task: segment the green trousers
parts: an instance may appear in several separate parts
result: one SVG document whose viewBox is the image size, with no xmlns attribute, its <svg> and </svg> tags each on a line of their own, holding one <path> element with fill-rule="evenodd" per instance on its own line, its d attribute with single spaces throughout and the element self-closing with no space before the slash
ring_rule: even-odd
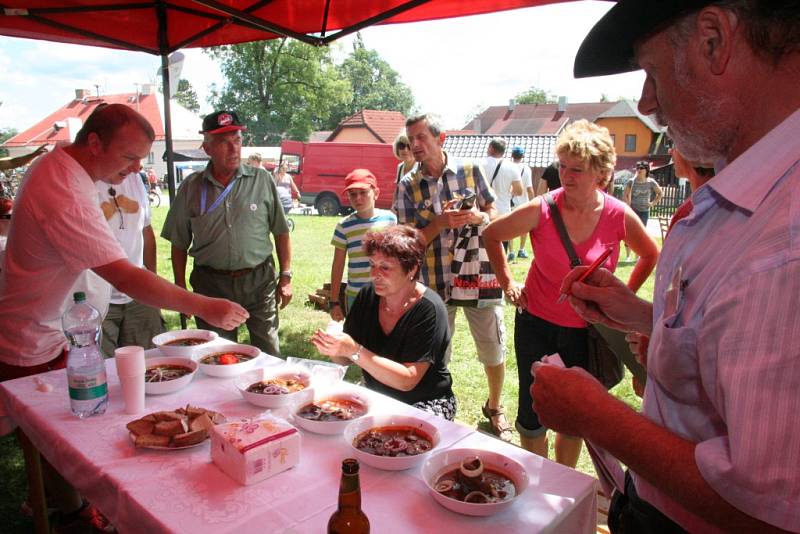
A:
<svg viewBox="0 0 800 534">
<path fill-rule="evenodd" d="M 246 323 L 250 336 L 250 343 L 269 355 L 280 356 L 280 349 L 278 337 L 279 320 L 277 310 L 276 296 L 277 280 L 273 259 L 271 258 L 245 275 L 234 277 L 213 272 L 201 266 L 195 266 L 190 276 L 190 281 L 193 289 L 196 293 L 211 297 L 224 298 L 237 303 L 246 309 L 250 316 Z M 198 328 L 213 330 L 226 339 L 237 342 L 238 329 L 227 331 L 212 326 L 197 316 L 196 321 Z"/>
<path fill-rule="evenodd" d="M 141 346 L 146 349 L 153 348 L 152 338 L 166 330 L 166 326 L 159 309 L 144 305 L 134 300 L 125 304 L 109 304 L 109 308 L 102 326 L 102 333 L 101 348 L 104 355 L 109 358 L 114 356 L 114 350 L 119 347 L 132 345 Z"/>
</svg>

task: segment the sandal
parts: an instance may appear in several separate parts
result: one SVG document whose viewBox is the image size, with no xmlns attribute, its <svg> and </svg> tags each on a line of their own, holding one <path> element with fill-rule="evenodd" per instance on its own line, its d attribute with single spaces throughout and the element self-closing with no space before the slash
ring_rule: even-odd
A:
<svg viewBox="0 0 800 534">
<path fill-rule="evenodd" d="M 512 438 L 512 427 L 505 418 L 505 409 L 502 405 L 495 409 L 488 408 L 488 399 L 482 407 L 482 413 L 489 421 L 490 427 L 493 434 L 500 439 L 507 442 L 511 442 Z"/>
</svg>

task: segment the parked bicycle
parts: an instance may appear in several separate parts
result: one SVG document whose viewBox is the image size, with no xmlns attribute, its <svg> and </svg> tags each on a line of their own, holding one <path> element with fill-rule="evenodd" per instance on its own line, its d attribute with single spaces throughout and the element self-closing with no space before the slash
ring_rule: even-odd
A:
<svg viewBox="0 0 800 534">
<path fill-rule="evenodd" d="M 160 206 L 161 202 L 161 197 L 156 188 L 150 188 L 148 193 L 148 197 L 149 203 L 151 207 L 156 208 Z"/>
</svg>

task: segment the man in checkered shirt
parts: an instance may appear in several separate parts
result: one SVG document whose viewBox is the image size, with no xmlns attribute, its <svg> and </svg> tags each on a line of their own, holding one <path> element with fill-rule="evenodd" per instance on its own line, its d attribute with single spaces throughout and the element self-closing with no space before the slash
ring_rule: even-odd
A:
<svg viewBox="0 0 800 534">
<path fill-rule="evenodd" d="M 423 282 L 437 292 L 447 304 L 450 330 L 454 332 L 455 318 L 458 307 L 448 303 L 452 281 L 451 266 L 454 245 L 458 230 L 467 224 L 484 225 L 496 216 L 495 195 L 488 183 L 480 160 L 450 158 L 442 149 L 445 137 L 439 119 L 429 114 L 410 117 L 406 122 L 406 131 L 415 158 L 419 165 L 398 182 L 396 210 L 399 223 L 411 225 L 421 230 L 428 244 L 422 275 Z M 479 359 L 484 366 L 488 383 L 489 395 L 482 412 L 489 420 L 493 433 L 506 441 L 511 439 L 511 427 L 506 419 L 501 399 L 505 370 L 504 356 L 505 332 L 502 306 L 495 305 L 484 307 L 462 307 L 468 321 Z M 458 210 L 456 204 L 469 188 L 477 194 L 476 205 L 470 210 Z M 446 356 L 446 363 L 450 358 L 452 344 Z"/>
</svg>

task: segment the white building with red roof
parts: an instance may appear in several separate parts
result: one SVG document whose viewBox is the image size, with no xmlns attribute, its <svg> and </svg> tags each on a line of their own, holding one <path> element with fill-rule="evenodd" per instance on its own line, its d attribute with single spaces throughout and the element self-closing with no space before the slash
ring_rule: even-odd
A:
<svg viewBox="0 0 800 534">
<path fill-rule="evenodd" d="M 165 151 L 165 135 L 163 101 L 163 95 L 157 92 L 154 85 L 143 84 L 141 92 L 110 95 L 94 95 L 88 89 L 76 89 L 74 98 L 27 129 L 7 140 L 2 146 L 8 149 L 10 156 L 27 154 L 37 147 L 46 144 L 51 147 L 60 142 L 69 142 L 73 140 L 87 118 L 98 105 L 118 103 L 127 105 L 144 115 L 153 127 L 155 132 L 155 139 L 148 157 L 142 161 L 142 166 L 153 168 L 159 177 L 166 173 L 166 164 L 162 158 Z M 173 146 L 175 151 L 198 148 L 202 141 L 202 135 L 198 133 L 201 128 L 202 118 L 198 115 L 172 101 L 170 106 L 172 125 Z"/>
</svg>

